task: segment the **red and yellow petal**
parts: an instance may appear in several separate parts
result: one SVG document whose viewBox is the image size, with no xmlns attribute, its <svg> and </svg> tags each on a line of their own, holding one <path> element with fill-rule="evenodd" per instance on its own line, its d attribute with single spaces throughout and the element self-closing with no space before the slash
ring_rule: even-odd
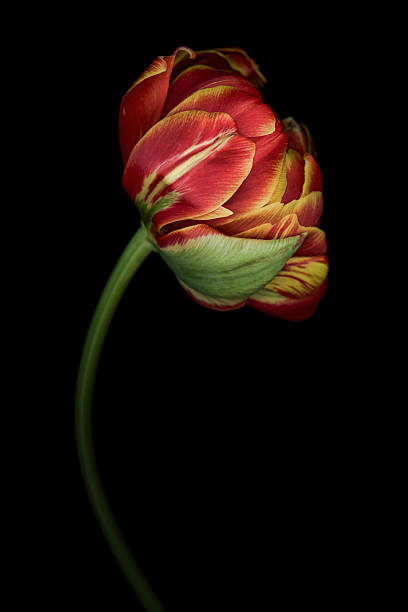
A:
<svg viewBox="0 0 408 612">
<path fill-rule="evenodd" d="M 256 147 L 252 170 L 240 187 L 229 200 L 225 205 L 229 209 L 234 212 L 234 215 L 240 215 L 260 208 L 266 205 L 281 186 L 281 182 L 287 141 L 285 134 L 281 133 L 278 136 L 272 135 L 254 139 Z"/>
<path fill-rule="evenodd" d="M 169 87 L 170 78 L 176 57 L 181 54 L 185 56 L 194 57 L 194 52 L 186 47 L 178 47 L 171 56 L 158 56 L 135 82 L 122 99 L 119 112 L 119 139 L 123 163 L 126 164 L 133 147 L 139 140 L 160 118 L 166 99 Z"/>
<path fill-rule="evenodd" d="M 315 155 L 314 144 L 309 130 L 306 125 L 296 122 L 292 117 L 288 117 L 282 120 L 284 130 L 287 134 L 288 138 L 289 147 L 296 150 L 302 155 L 307 152 Z"/>
<path fill-rule="evenodd" d="M 262 207 L 255 211 L 234 215 L 228 218 L 214 220 L 211 224 L 220 231 L 228 235 L 242 235 L 242 233 L 251 229 L 268 223 L 272 225 L 288 215 L 296 214 L 299 224 L 308 228 L 314 226 L 318 226 L 323 212 L 323 197 L 321 192 L 313 192 L 304 197 L 285 204 L 281 202 L 274 202 Z"/>
<path fill-rule="evenodd" d="M 273 134 L 277 129 L 281 131 L 280 123 L 274 111 L 258 97 L 234 87 L 222 85 L 222 86 L 211 87 L 200 89 L 186 98 L 171 110 L 169 116 L 182 111 L 199 110 L 203 110 L 209 112 L 224 112 L 230 115 L 234 120 L 237 125 L 238 131 L 242 136 L 251 137 L 258 137 Z"/>
<path fill-rule="evenodd" d="M 256 86 L 260 86 L 266 83 L 266 79 L 259 69 L 259 67 L 256 63 L 242 48 L 236 47 L 230 47 L 226 48 L 218 48 L 217 51 L 227 58 L 227 60 L 232 68 L 240 72 L 244 76 L 253 82 Z"/>
<path fill-rule="evenodd" d="M 250 94 L 261 100 L 261 95 L 257 89 L 248 80 L 232 71 L 224 70 L 219 70 L 205 65 L 197 64 L 187 68 L 178 76 L 171 83 L 162 116 L 164 116 L 186 98 L 193 94 L 198 90 L 218 86 L 228 86 L 233 87 Z"/>
<path fill-rule="evenodd" d="M 288 137 L 288 144 L 290 148 L 295 150 L 302 156 L 307 150 L 307 141 L 305 132 L 302 129 L 301 125 L 296 122 L 293 117 L 287 117 L 282 120 L 284 130 Z"/>
<path fill-rule="evenodd" d="M 218 70 L 230 70 L 231 68 L 227 58 L 216 52 L 211 50 L 209 51 L 197 51 L 194 58 L 191 60 L 185 56 L 176 58 L 176 59 L 172 76 L 172 82 L 185 70 L 193 65 L 199 64 L 209 66 Z"/>
<path fill-rule="evenodd" d="M 268 233 L 266 234 L 265 239 L 279 239 L 302 234 L 307 231 L 307 236 L 297 252 L 297 256 L 312 255 L 321 255 L 325 253 L 327 249 L 326 235 L 324 231 L 317 227 L 304 226 L 300 224 L 297 215 L 292 213 L 283 217 L 282 219 L 271 226 Z"/>
<path fill-rule="evenodd" d="M 275 291 L 284 296 L 292 299 L 302 299 L 312 294 L 323 283 L 327 276 L 328 272 L 328 259 L 326 255 L 314 256 L 296 256 L 289 259 L 281 271 L 267 286 L 268 290 Z"/>
<path fill-rule="evenodd" d="M 272 226 L 270 223 L 264 223 L 264 224 L 245 230 L 237 234 L 233 235 L 237 237 L 248 238 L 263 239 L 267 239 Z"/>
<path fill-rule="evenodd" d="M 153 221 L 158 229 L 169 223 L 208 214 L 223 205 L 236 191 L 248 175 L 252 167 L 256 147 L 252 141 L 237 134 L 236 124 L 230 116 L 224 113 L 209 113 L 205 111 L 186 111 L 168 116 L 153 126 L 135 146 L 130 156 L 123 175 L 123 185 L 130 197 L 144 208 L 146 214 L 156 204 Z"/>
<path fill-rule="evenodd" d="M 302 155 L 293 149 L 288 149 L 285 157 L 286 177 L 286 188 L 281 201 L 285 203 L 301 198 L 304 182 L 304 160 Z"/>
<path fill-rule="evenodd" d="M 314 191 L 322 191 L 322 177 L 320 168 L 316 160 L 311 153 L 304 153 L 304 182 L 301 197 L 303 197 Z"/>
<path fill-rule="evenodd" d="M 322 256 L 301 257 L 297 256 L 290 258 L 283 268 L 266 287 L 249 297 L 248 303 L 251 307 L 276 317 L 296 321 L 305 320 L 314 314 L 327 288 L 328 258 L 323 254 Z"/>
<path fill-rule="evenodd" d="M 194 63 L 197 63 L 210 66 L 217 69 L 226 70 L 230 69 L 243 76 L 253 83 L 257 87 L 263 85 L 266 81 L 258 66 L 255 62 L 243 49 L 236 47 L 218 48 L 211 50 L 197 51 Z M 183 57 L 176 61 L 174 77 L 175 77 L 192 64 Z"/>
<path fill-rule="evenodd" d="M 321 191 L 314 191 L 305 196 L 282 205 L 283 204 L 272 204 L 270 210 L 271 216 L 276 214 L 280 217 L 288 214 L 295 213 L 297 216 L 300 223 L 305 226 L 318 226 L 320 222 L 323 211 L 323 196 Z"/>
<path fill-rule="evenodd" d="M 307 235 L 304 241 L 297 251 L 297 255 L 321 255 L 325 253 L 327 249 L 327 245 L 325 232 L 319 228 L 315 227 L 310 227 L 304 226 L 299 223 L 297 215 L 292 213 L 283 217 L 282 219 L 273 224 L 267 223 L 249 229 L 238 234 L 239 237 L 252 238 L 261 238 L 267 240 L 275 240 L 307 233 Z"/>
</svg>

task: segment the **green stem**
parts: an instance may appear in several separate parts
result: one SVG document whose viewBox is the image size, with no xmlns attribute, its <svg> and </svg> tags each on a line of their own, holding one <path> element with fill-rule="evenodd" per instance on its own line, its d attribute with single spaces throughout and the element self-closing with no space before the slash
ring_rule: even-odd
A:
<svg viewBox="0 0 408 612">
<path fill-rule="evenodd" d="M 110 323 L 121 298 L 131 279 L 141 264 L 154 247 L 148 240 L 145 228 L 142 226 L 135 234 L 122 254 L 107 283 L 97 306 L 87 334 L 80 363 L 77 382 L 75 419 L 77 450 L 83 477 L 90 501 L 104 535 L 122 570 L 147 612 L 164 612 L 164 609 L 134 559 L 114 518 L 104 491 L 98 472 L 93 445 L 92 426 L 92 408 L 93 392 L 99 358 Z"/>
</svg>

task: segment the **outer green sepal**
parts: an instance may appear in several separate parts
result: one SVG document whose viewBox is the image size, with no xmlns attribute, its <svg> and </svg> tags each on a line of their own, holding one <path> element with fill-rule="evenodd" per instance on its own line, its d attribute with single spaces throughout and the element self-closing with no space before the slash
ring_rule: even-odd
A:
<svg viewBox="0 0 408 612">
<path fill-rule="evenodd" d="M 199 224 L 176 231 L 157 239 L 160 254 L 179 279 L 189 287 L 203 294 L 216 298 L 241 301 L 246 299 L 255 292 L 261 289 L 277 275 L 288 260 L 301 245 L 307 233 L 279 240 L 250 239 L 227 236 L 204 224 Z"/>
</svg>

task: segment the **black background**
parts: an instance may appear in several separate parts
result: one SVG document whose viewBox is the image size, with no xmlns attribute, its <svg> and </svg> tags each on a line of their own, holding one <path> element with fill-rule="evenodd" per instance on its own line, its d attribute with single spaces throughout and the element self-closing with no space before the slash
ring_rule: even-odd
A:
<svg viewBox="0 0 408 612">
<path fill-rule="evenodd" d="M 340 600 L 356 579 L 347 556 L 349 526 L 359 520 L 353 502 L 342 493 L 349 486 L 349 457 L 355 442 L 349 400 L 356 371 L 342 356 L 350 341 L 350 303 L 344 287 L 349 278 L 350 242 L 344 244 L 345 209 L 350 198 L 350 169 L 347 180 L 345 155 L 351 138 L 345 136 L 359 107 L 354 88 L 368 60 L 364 49 L 354 43 L 356 20 L 346 19 L 338 6 L 325 13 L 312 7 L 252 5 L 153 5 L 131 10 L 125 5 L 66 16 L 63 39 L 54 41 L 62 51 L 51 84 L 58 147 L 49 151 L 50 162 L 55 168 L 55 213 L 61 257 L 52 266 L 55 281 L 54 306 L 61 315 L 55 323 L 62 421 L 56 418 L 56 431 L 67 438 L 63 478 L 58 465 L 52 490 L 57 492 L 50 513 L 56 523 L 50 566 L 61 599 L 98 609 L 103 605 L 123 612 L 140 609 L 100 532 L 86 496 L 76 457 L 73 420 L 74 387 L 83 341 L 101 291 L 120 254 L 140 224 L 138 213 L 121 186 L 122 169 L 117 132 L 117 118 L 121 97 L 154 57 L 171 53 L 182 44 L 195 50 L 240 45 L 255 59 L 268 82 L 261 93 L 282 118 L 289 115 L 308 125 L 314 139 L 323 176 L 325 208 L 321 226 L 327 233 L 330 266 L 328 291 L 315 316 L 300 324 L 274 319 L 249 308 L 222 314 L 192 303 L 157 254 L 151 254 L 137 273 L 122 300 L 110 328 L 99 367 L 94 400 L 95 444 L 100 471 L 111 505 L 131 549 L 169 612 L 246 609 L 266 610 L 283 601 L 283 610 L 303 602 L 323 609 Z M 353 333 L 353 359 L 357 363 L 362 341 Z"/>
</svg>

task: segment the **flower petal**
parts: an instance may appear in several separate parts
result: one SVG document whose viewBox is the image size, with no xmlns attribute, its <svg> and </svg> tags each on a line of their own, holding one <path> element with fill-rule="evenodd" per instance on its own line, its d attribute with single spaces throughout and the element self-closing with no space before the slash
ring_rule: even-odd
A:
<svg viewBox="0 0 408 612">
<path fill-rule="evenodd" d="M 322 191 L 322 177 L 320 168 L 318 164 L 313 155 L 309 153 L 304 153 L 304 183 L 302 191 L 301 198 L 307 195 L 313 191 Z"/>
<path fill-rule="evenodd" d="M 258 310 L 277 317 L 295 321 L 305 320 L 313 315 L 327 288 L 328 260 L 325 255 L 313 257 L 291 257 L 280 273 L 261 290 L 253 294 L 248 300 L 248 304 Z"/>
<path fill-rule="evenodd" d="M 233 69 L 239 71 L 244 76 L 254 82 L 257 87 L 266 83 L 266 79 L 259 69 L 258 65 L 256 63 L 242 48 L 236 47 L 229 47 L 227 48 L 217 48 L 218 52 L 222 53 L 227 58 L 229 63 Z"/>
<path fill-rule="evenodd" d="M 257 96 L 233 87 L 221 85 L 223 86 L 209 87 L 204 89 L 200 89 L 186 98 L 171 110 L 169 115 L 188 110 L 203 110 L 209 112 L 224 112 L 228 114 L 233 118 L 237 125 L 238 131 L 242 136 L 251 137 L 258 137 L 274 133 L 277 128 L 281 131 L 280 124 L 276 115 L 270 107 L 262 102 L 262 100 Z"/>
<path fill-rule="evenodd" d="M 195 63 L 205 64 L 215 68 L 223 70 L 228 69 L 232 69 L 249 80 L 257 87 L 263 85 L 266 81 L 258 66 L 255 62 L 243 49 L 236 47 L 218 48 L 211 50 L 197 51 Z M 175 76 L 179 74 L 183 70 L 190 64 L 185 58 L 181 58 L 176 62 L 175 71 Z"/>
<path fill-rule="evenodd" d="M 207 65 L 218 70 L 230 70 L 231 67 L 226 57 L 214 50 L 197 51 L 192 61 L 185 57 L 176 58 L 174 69 L 172 76 L 172 81 L 176 79 L 186 68 L 196 64 Z"/>
<path fill-rule="evenodd" d="M 240 237 L 251 238 L 260 238 L 268 240 L 274 240 L 299 235 L 305 233 L 307 234 L 304 241 L 297 251 L 297 256 L 304 255 L 320 255 L 325 253 L 327 249 L 327 244 L 325 234 L 320 228 L 314 227 L 308 227 L 300 225 L 296 214 L 290 214 L 285 216 L 279 221 L 273 224 L 267 223 L 251 228 L 235 235 Z"/>
<path fill-rule="evenodd" d="M 200 224 L 177 230 L 156 239 L 161 255 L 180 281 L 196 292 L 212 298 L 227 300 L 238 303 L 262 288 L 280 271 L 286 262 L 300 246 L 305 236 L 304 235 L 277 240 L 263 240 L 228 237 L 207 225 Z"/>
<path fill-rule="evenodd" d="M 219 86 L 221 85 L 233 87 L 257 97 L 261 100 L 261 95 L 257 89 L 244 78 L 231 71 L 223 70 L 219 70 L 205 65 L 197 64 L 187 68 L 178 76 L 172 81 L 167 98 L 166 104 L 161 116 L 164 116 L 185 99 L 200 89 Z"/>
<path fill-rule="evenodd" d="M 194 216 L 192 219 L 194 222 L 208 220 L 216 219 L 226 217 L 233 215 L 233 212 L 223 206 L 219 206 L 219 207 L 205 214 L 199 215 Z M 190 225 L 192 223 L 187 223 Z"/>
<path fill-rule="evenodd" d="M 230 116 L 224 113 L 210 113 L 203 111 L 185 111 L 166 117 L 153 126 L 135 146 L 130 156 L 123 175 L 123 185 L 129 195 L 137 204 L 147 225 L 153 220 L 158 230 L 168 223 L 207 214 L 222 206 L 235 192 L 251 170 L 256 147 L 253 142 L 237 134 L 235 123 Z"/>
<path fill-rule="evenodd" d="M 302 155 L 307 152 L 311 153 L 315 155 L 314 145 L 309 130 L 306 125 L 296 122 L 293 117 L 288 117 L 282 120 L 284 130 L 287 134 L 288 138 L 289 147 L 296 150 Z"/>
<path fill-rule="evenodd" d="M 285 238 L 291 236 L 295 236 L 307 232 L 307 236 L 297 252 L 297 256 L 304 255 L 321 255 L 325 253 L 327 249 L 327 243 L 324 231 L 319 228 L 304 226 L 299 223 L 297 215 L 292 213 L 283 217 L 282 219 L 271 226 L 268 232 L 265 236 L 265 239 L 276 239 Z"/>
<path fill-rule="evenodd" d="M 288 149 L 285 160 L 286 170 L 286 189 L 282 197 L 282 202 L 285 203 L 297 199 L 301 197 L 304 181 L 304 163 L 303 156 L 293 149 Z"/>
<path fill-rule="evenodd" d="M 278 190 L 281 186 L 281 178 L 285 179 L 284 164 L 287 140 L 285 134 L 282 133 L 277 136 L 272 135 L 254 139 L 256 147 L 252 170 L 240 187 L 225 205 L 236 214 L 240 214 L 258 209 L 266 205 Z"/>
<path fill-rule="evenodd" d="M 171 74 L 175 59 L 180 53 L 194 57 L 194 52 L 186 47 L 178 47 L 171 56 L 158 56 L 135 82 L 122 99 L 119 112 L 119 139 L 123 162 L 125 165 L 133 147 L 155 122 L 159 120 L 162 111 L 165 103 Z"/>
<path fill-rule="evenodd" d="M 271 204 L 271 208 L 270 210 L 271 216 L 276 214 L 280 217 L 287 214 L 295 213 L 297 216 L 300 223 L 305 226 L 318 226 L 320 222 L 323 211 L 323 197 L 321 191 L 313 191 L 306 196 L 292 201 L 285 204 Z"/>
<path fill-rule="evenodd" d="M 274 224 L 284 217 L 293 213 L 296 214 L 298 220 L 301 225 L 309 227 L 318 225 L 320 221 L 323 209 L 323 197 L 321 192 L 313 192 L 302 198 L 284 204 L 280 202 L 275 202 L 262 207 L 256 211 L 237 215 L 224 219 L 215 220 L 210 224 L 229 236 L 238 235 L 250 229 L 267 223 Z"/>
<path fill-rule="evenodd" d="M 268 239 L 269 234 L 273 226 L 269 223 L 266 223 L 261 225 L 245 230 L 235 235 L 236 237 L 247 238 Z"/>
</svg>

